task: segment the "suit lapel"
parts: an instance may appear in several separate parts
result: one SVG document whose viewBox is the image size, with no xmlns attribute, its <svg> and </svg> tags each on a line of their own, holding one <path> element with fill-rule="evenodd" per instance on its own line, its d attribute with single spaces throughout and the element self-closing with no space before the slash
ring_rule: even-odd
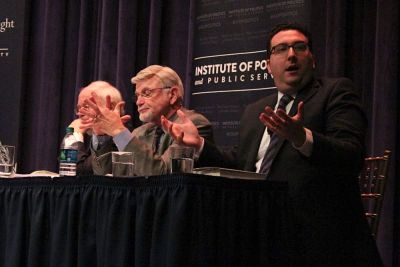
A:
<svg viewBox="0 0 400 267">
<path fill-rule="evenodd" d="M 250 127 L 254 132 L 252 139 L 255 141 L 249 140 L 248 146 L 249 145 L 248 151 L 249 149 L 248 157 L 246 163 L 245 169 L 253 171 L 255 170 L 255 164 L 258 153 L 259 147 L 260 149 L 260 144 L 266 128 L 259 120 L 258 117 L 261 112 L 263 112 L 266 106 L 274 107 L 277 101 L 277 93 L 275 93 L 266 97 L 264 102 L 263 100 L 255 109 L 254 117 L 253 127 Z"/>
<path fill-rule="evenodd" d="M 161 155 L 167 150 L 170 145 L 171 145 L 172 141 L 169 135 L 164 133 L 161 137 L 159 146 L 158 150 L 158 154 Z"/>
<path fill-rule="evenodd" d="M 146 144 L 148 144 L 150 150 L 154 151 L 154 146 L 156 134 L 155 134 L 157 126 L 154 124 L 149 122 L 148 127 L 144 132 L 143 135 L 139 137 L 141 141 L 142 141 Z"/>
<path fill-rule="evenodd" d="M 309 86 L 307 86 L 298 92 L 298 93 L 291 108 L 289 112 L 289 115 L 292 116 L 296 115 L 297 111 L 298 104 L 302 101 L 305 104 L 318 90 L 319 84 L 316 80 L 312 80 L 314 81 L 311 81 Z"/>
<path fill-rule="evenodd" d="M 300 90 L 297 95 L 289 112 L 289 115 L 292 116 L 296 115 L 297 111 L 298 103 L 302 101 L 304 104 L 318 91 L 318 87 L 319 85 L 317 81 L 313 80 L 314 81 L 311 81 L 309 85 Z M 280 137 L 277 146 L 278 148 L 276 154 L 274 158 L 274 160 L 279 153 L 283 145 L 286 140 L 281 138 Z"/>
<path fill-rule="evenodd" d="M 164 154 L 164 153 L 173 142 L 173 140 L 169 134 L 168 133 L 164 133 L 161 137 L 158 150 L 158 154 L 160 155 Z M 179 118 L 176 112 L 169 118 L 170 121 L 175 122 L 179 121 Z M 186 113 L 186 109 L 182 108 L 180 109 L 185 113 Z"/>
</svg>

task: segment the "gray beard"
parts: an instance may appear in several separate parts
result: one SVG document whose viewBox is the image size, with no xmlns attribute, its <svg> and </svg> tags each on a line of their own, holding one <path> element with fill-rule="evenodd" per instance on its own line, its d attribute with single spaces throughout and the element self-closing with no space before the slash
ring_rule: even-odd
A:
<svg viewBox="0 0 400 267">
<path fill-rule="evenodd" d="M 146 123 L 151 122 L 154 120 L 154 113 L 153 115 L 152 111 L 148 111 L 148 112 L 139 115 L 139 118 L 141 121 Z"/>
</svg>

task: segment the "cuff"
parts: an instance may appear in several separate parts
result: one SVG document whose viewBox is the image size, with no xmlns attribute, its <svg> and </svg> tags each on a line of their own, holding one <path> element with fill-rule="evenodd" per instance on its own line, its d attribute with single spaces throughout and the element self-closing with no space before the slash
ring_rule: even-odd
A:
<svg viewBox="0 0 400 267">
<path fill-rule="evenodd" d="M 114 136 L 113 138 L 114 142 L 116 145 L 119 151 L 123 151 L 128 144 L 132 139 L 132 135 L 130 131 L 127 128 L 120 133 Z"/>
<path fill-rule="evenodd" d="M 296 147 L 292 142 L 293 147 L 299 151 L 304 155 L 308 157 L 310 157 L 312 153 L 313 147 L 313 136 L 311 130 L 304 128 L 306 133 L 306 138 L 304 143 L 299 147 Z"/>
</svg>

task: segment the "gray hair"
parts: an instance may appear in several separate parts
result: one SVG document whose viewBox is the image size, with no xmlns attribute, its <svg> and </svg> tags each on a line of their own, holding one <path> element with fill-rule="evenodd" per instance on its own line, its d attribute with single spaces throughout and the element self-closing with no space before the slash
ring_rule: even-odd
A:
<svg viewBox="0 0 400 267">
<path fill-rule="evenodd" d="M 81 92 L 85 90 L 89 90 L 90 92 L 94 92 L 105 101 L 107 96 L 110 96 L 112 105 L 116 105 L 118 102 L 123 101 L 120 91 L 109 83 L 108 82 L 99 80 L 100 81 L 96 81 L 92 82 L 87 86 L 83 88 L 82 88 Z M 124 115 L 124 110 L 121 109 L 121 115 Z"/>
<path fill-rule="evenodd" d="M 155 65 L 150 65 L 136 74 L 136 76 L 132 77 L 131 80 L 132 84 L 136 84 L 137 82 L 150 79 L 155 76 L 159 78 L 164 87 L 168 87 L 177 86 L 178 88 L 178 96 L 182 101 L 184 94 L 184 90 L 182 82 L 179 76 L 174 70 L 170 68 L 165 66 Z"/>
</svg>

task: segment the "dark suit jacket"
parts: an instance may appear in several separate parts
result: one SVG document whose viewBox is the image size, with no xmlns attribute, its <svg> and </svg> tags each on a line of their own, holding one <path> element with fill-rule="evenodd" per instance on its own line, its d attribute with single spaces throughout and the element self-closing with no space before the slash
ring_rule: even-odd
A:
<svg viewBox="0 0 400 267">
<path fill-rule="evenodd" d="M 304 126 L 313 132 L 313 151 L 310 157 L 303 156 L 288 140 L 280 140 L 280 148 L 273 162 L 267 180 L 287 181 L 289 185 L 289 195 L 293 211 L 293 231 L 296 266 L 382 266 L 363 213 L 357 179 L 364 157 L 364 141 L 367 125 L 366 118 L 361 106 L 359 97 L 350 80 L 342 78 L 340 79 L 322 79 L 314 80 L 298 92 L 290 112 L 293 116 L 297 111 L 297 103 L 304 101 Z M 219 153 L 214 146 L 206 143 L 201 156 L 210 159 L 212 164 L 223 161 L 225 167 L 233 167 L 244 170 L 255 171 L 256 157 L 265 128 L 259 120 L 259 115 L 267 105 L 273 108 L 277 100 L 277 94 L 273 94 L 247 107 L 242 118 L 240 128 L 240 142 L 237 148 L 228 154 Z"/>
<path fill-rule="evenodd" d="M 161 137 L 158 151 L 154 151 L 155 134 L 157 125 L 150 123 L 146 123 L 132 131 L 132 138 L 123 151 L 128 151 L 133 152 L 135 160 L 135 174 L 141 176 L 156 175 L 169 173 L 171 163 L 170 160 L 170 152 L 169 147 L 176 143 L 169 134 L 165 134 Z M 98 151 L 92 151 L 93 160 L 92 163 L 93 169 L 95 174 L 103 175 L 107 173 L 111 173 L 111 162 L 110 151 L 115 151 L 118 149 L 114 146 L 108 145 Z M 202 115 L 192 110 L 189 110 L 182 108 L 182 110 L 189 119 L 193 121 L 202 137 L 211 142 L 213 142 L 213 134 L 210 122 Z M 180 119 L 176 113 L 169 119 L 172 121 L 180 123 Z M 194 166 L 202 166 L 201 161 L 196 161 Z"/>
</svg>

